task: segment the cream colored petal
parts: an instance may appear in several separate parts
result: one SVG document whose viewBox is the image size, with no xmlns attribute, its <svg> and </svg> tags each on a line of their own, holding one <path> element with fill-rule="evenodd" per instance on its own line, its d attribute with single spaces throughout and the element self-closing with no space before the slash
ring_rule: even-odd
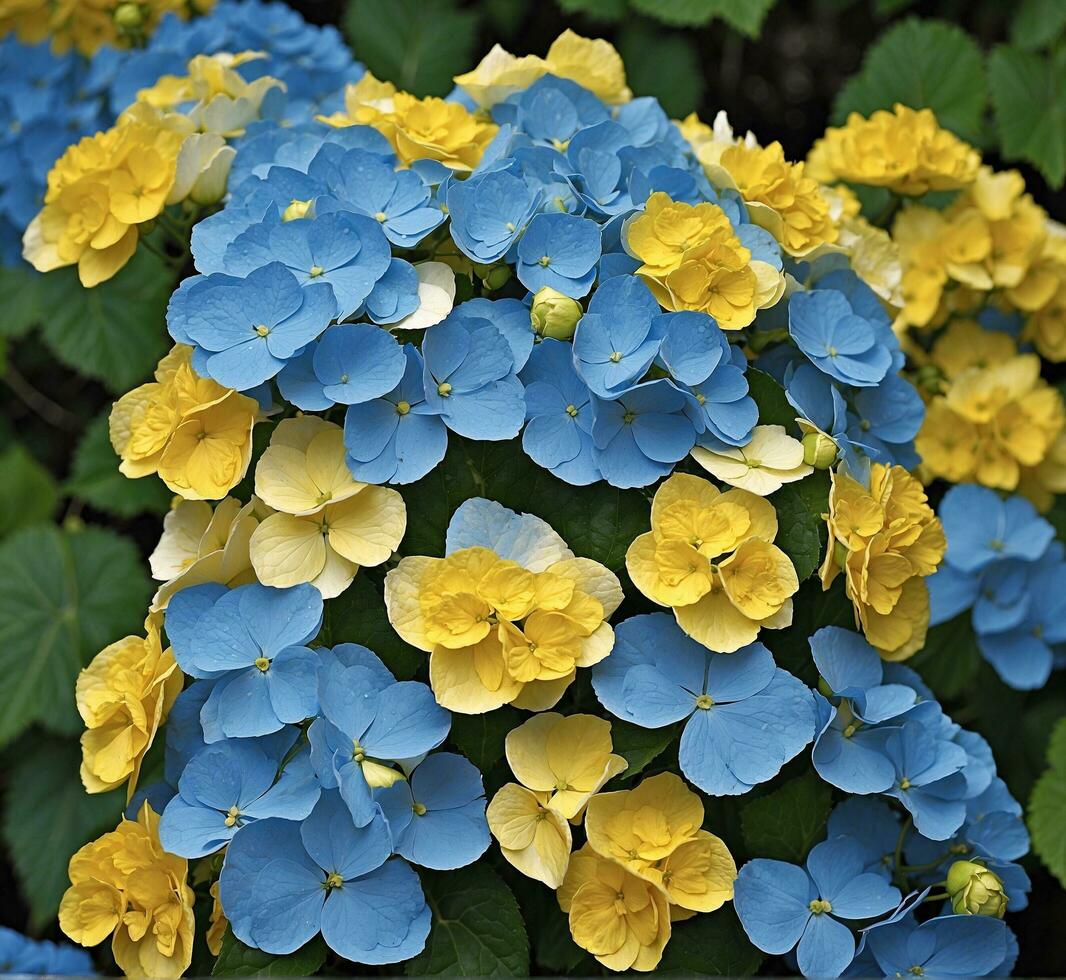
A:
<svg viewBox="0 0 1066 980">
<path fill-rule="evenodd" d="M 255 476 L 255 492 L 267 505 L 278 511 L 298 515 L 309 514 L 324 507 L 328 500 L 322 499 L 319 487 L 308 472 L 307 456 L 299 450 L 283 445 L 271 445 L 265 450 L 256 467 Z"/>
<path fill-rule="evenodd" d="M 625 598 L 616 575 L 600 563 L 587 558 L 572 558 L 552 564 L 547 571 L 566 577 L 573 581 L 577 588 L 598 600 L 604 608 L 604 618 L 610 617 Z"/>
<path fill-rule="evenodd" d="M 512 701 L 521 689 L 522 685 L 511 678 L 504 669 L 502 682 L 498 690 L 490 690 L 484 683 L 475 666 L 475 657 L 472 649 L 450 650 L 439 646 L 431 654 L 429 671 L 431 688 L 438 703 L 449 710 L 463 714 L 481 714 L 493 710 Z"/>
<path fill-rule="evenodd" d="M 344 447 L 342 430 L 336 427 L 316 435 L 309 444 L 306 455 L 306 470 L 314 484 L 324 493 L 330 493 L 330 502 L 335 503 L 342 501 L 361 491 L 366 485 L 354 479 L 345 461 L 346 452 Z"/>
<path fill-rule="evenodd" d="M 547 747 L 550 734 L 563 720 L 563 716 L 553 712 L 544 712 L 533 716 L 508 733 L 505 740 L 505 754 L 512 772 L 522 785 L 533 790 L 553 793 L 556 789 L 558 776 L 549 765 Z"/>
<path fill-rule="evenodd" d="M 421 584 L 427 575 L 442 559 L 420 556 L 411 556 L 402 559 L 397 567 L 387 572 L 384 585 L 384 600 L 390 624 L 404 641 L 426 652 L 432 651 L 435 645 L 426 638 L 424 621 L 420 601 Z"/>
<path fill-rule="evenodd" d="M 415 269 L 419 279 L 418 292 L 419 305 L 416 310 L 393 325 L 393 329 L 410 329 L 423 330 L 440 322 L 452 311 L 456 290 L 455 272 L 445 263 L 433 261 L 427 261 L 415 264 Z"/>
<path fill-rule="evenodd" d="M 340 555 L 361 566 L 377 566 L 388 560 L 403 538 L 406 528 L 406 507 L 400 493 L 389 488 L 368 485 L 362 491 L 340 503 L 328 506 L 323 513 L 328 526 L 329 543 Z"/>
<path fill-rule="evenodd" d="M 580 651 L 574 662 L 577 667 L 590 667 L 604 660 L 612 651 L 614 644 L 614 633 L 612 627 L 606 623 L 602 623 L 591 635 L 580 640 Z"/>
<path fill-rule="evenodd" d="M 323 432 L 334 430 L 340 431 L 340 427 L 318 416 L 312 415 L 301 415 L 283 420 L 278 424 L 271 436 L 270 446 L 287 446 L 296 450 L 305 454 L 312 439 Z"/>
<path fill-rule="evenodd" d="M 180 500 L 164 517 L 164 529 L 159 541 L 149 558 L 149 562 L 153 578 L 159 581 L 166 581 L 175 577 L 187 569 L 198 558 L 199 544 L 211 521 L 213 514 L 211 506 L 203 501 L 190 501 Z"/>
<path fill-rule="evenodd" d="M 535 680 L 522 685 L 520 691 L 509 703 L 514 707 L 535 712 L 545 711 L 556 706 L 569 686 L 575 678 L 576 670 L 565 677 L 551 680 Z"/>
<path fill-rule="evenodd" d="M 322 570 L 311 582 L 319 591 L 325 599 L 333 598 L 342 593 L 352 582 L 358 570 L 359 566 L 340 555 L 331 547 L 327 544 L 325 551 L 325 560 Z"/>
<path fill-rule="evenodd" d="M 326 560 L 326 543 L 316 520 L 277 513 L 264 520 L 251 535 L 249 548 L 252 565 L 260 582 L 266 585 L 282 588 L 313 581 L 322 571 Z"/>
</svg>

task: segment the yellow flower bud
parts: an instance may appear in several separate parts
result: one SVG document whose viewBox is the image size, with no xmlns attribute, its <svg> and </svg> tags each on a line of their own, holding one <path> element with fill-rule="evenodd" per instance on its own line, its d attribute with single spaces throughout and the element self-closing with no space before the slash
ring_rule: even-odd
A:
<svg viewBox="0 0 1066 980">
<path fill-rule="evenodd" d="M 803 455 L 803 462 L 820 470 L 829 469 L 837 459 L 838 447 L 835 441 L 829 436 L 820 432 L 810 432 L 802 437 Z"/>
<path fill-rule="evenodd" d="M 579 302 L 550 287 L 544 286 L 534 296 L 530 315 L 533 329 L 539 336 L 567 340 L 573 337 L 578 320 L 583 316 L 583 310 Z"/>
<path fill-rule="evenodd" d="M 957 914 L 982 915 L 1003 918 L 1008 902 L 1001 879 L 996 874 L 979 863 L 968 861 L 955 861 L 950 868 L 947 877 L 947 892 L 950 897 L 953 911 Z"/>
<path fill-rule="evenodd" d="M 115 26 L 124 31 L 135 31 L 142 27 L 144 20 L 144 14 L 139 3 L 133 2 L 120 3 L 115 9 L 113 15 Z"/>
</svg>

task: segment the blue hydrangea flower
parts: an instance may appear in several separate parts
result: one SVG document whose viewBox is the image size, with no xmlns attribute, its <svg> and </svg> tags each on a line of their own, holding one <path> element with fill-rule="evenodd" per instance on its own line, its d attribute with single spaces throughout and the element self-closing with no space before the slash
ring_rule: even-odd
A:
<svg viewBox="0 0 1066 980">
<path fill-rule="evenodd" d="M 887 880 L 891 879 L 895 862 L 895 852 L 900 832 L 900 818 L 898 812 L 881 800 L 866 796 L 852 796 L 836 805 L 830 813 L 827 824 L 827 839 L 845 836 L 857 841 L 864 850 L 864 871 L 878 874 Z"/>
<path fill-rule="evenodd" d="M 873 918 L 890 912 L 900 904 L 901 894 L 880 875 L 865 870 L 866 863 L 862 846 L 850 838 L 840 837 L 817 844 L 809 853 L 805 868 L 775 860 L 755 859 L 742 866 L 735 884 L 734 907 L 750 940 L 762 951 L 781 955 L 795 948 L 800 972 L 807 977 L 839 977 L 852 961 L 857 950 L 852 930 L 840 920 L 854 921 Z"/>
<path fill-rule="evenodd" d="M 591 219 L 563 213 L 543 213 L 535 216 L 530 222 L 517 247 L 516 275 L 520 282 L 533 293 L 546 286 L 573 298 L 581 298 L 591 290 L 596 274 L 596 267 L 601 255 L 600 227 Z"/>
<path fill-rule="evenodd" d="M 393 258 L 383 276 L 378 279 L 363 306 L 363 311 L 369 319 L 376 323 L 385 325 L 396 323 L 414 312 L 419 307 L 419 296 L 418 291 L 419 281 L 417 272 L 412 264 L 400 258 Z"/>
<path fill-rule="evenodd" d="M 537 464 L 550 470 L 554 475 L 570 484 L 584 486 L 597 482 L 602 476 L 594 460 L 594 450 L 591 432 L 592 425 L 591 396 L 587 387 L 575 371 L 570 343 L 546 338 L 534 348 L 520 377 L 525 389 L 527 423 L 522 436 L 522 448 Z"/>
<path fill-rule="evenodd" d="M 884 976 L 976 977 L 994 975 L 1007 954 L 1007 928 L 1001 920 L 986 916 L 948 915 L 927 920 L 919 925 L 911 915 L 896 922 L 873 928 L 866 933 L 866 943 Z"/>
<path fill-rule="evenodd" d="M 255 225 L 237 237 L 227 249 L 223 261 L 226 271 L 232 275 L 247 276 L 268 263 L 281 262 L 301 285 L 325 283 L 331 286 L 337 303 L 337 318 L 343 319 L 355 313 L 369 297 L 376 284 L 391 267 L 391 249 L 378 221 L 363 215 L 346 212 L 336 212 L 316 218 Z"/>
<path fill-rule="evenodd" d="M 509 298 L 494 300 L 481 297 L 465 301 L 454 308 L 454 313 L 488 320 L 504 336 L 510 348 L 514 362 L 514 371 L 519 372 L 525 367 L 536 339 L 531 319 L 529 300 L 525 301 Z"/>
<path fill-rule="evenodd" d="M 602 217 L 609 217 L 632 210 L 634 204 L 627 187 L 633 164 L 627 160 L 624 165 L 622 155 L 633 148 L 633 139 L 628 130 L 617 122 L 608 120 L 581 130 L 571 140 L 566 151 L 569 180 L 581 202 L 591 212 Z"/>
<path fill-rule="evenodd" d="M 528 136 L 537 144 L 550 146 L 557 150 L 565 149 L 570 140 L 581 130 L 610 119 L 610 111 L 594 94 L 573 81 L 546 74 L 523 91 L 510 95 L 507 100 L 493 107 L 493 119 L 500 124 L 513 124 L 517 131 Z"/>
<path fill-rule="evenodd" d="M 443 459 L 447 448 L 447 428 L 441 418 L 426 405 L 423 360 L 419 351 L 410 343 L 403 347 L 404 372 L 397 386 L 379 398 L 351 405 L 345 415 L 344 438 L 349 468 L 356 479 L 370 483 L 408 484 L 422 478 Z"/>
<path fill-rule="evenodd" d="M 892 364 L 892 357 L 887 347 L 878 342 L 877 332 L 869 321 L 854 312 L 846 296 L 837 290 L 819 289 L 793 293 L 788 302 L 789 332 L 801 350 L 819 370 L 843 384 L 858 386 L 876 385 L 884 378 Z"/>
<path fill-rule="evenodd" d="M 188 858 L 196 858 L 213 853 L 229 843 L 238 832 L 255 821 L 272 817 L 298 821 L 308 817 L 318 800 L 320 791 L 306 750 L 288 760 L 279 772 L 279 753 L 263 750 L 284 747 L 286 754 L 300 733 L 293 729 L 283 743 L 263 746 L 258 739 L 225 740 L 206 747 L 189 762 L 179 780 L 177 794 L 162 813 L 159 830 L 161 843 L 167 851 Z"/>
<path fill-rule="evenodd" d="M 322 595 L 310 584 L 279 590 L 256 583 L 230 589 L 210 583 L 181 590 L 170 599 L 164 623 L 178 664 L 187 675 L 216 680 L 199 714 L 206 742 L 271 734 L 289 723 L 299 723 L 317 712 L 317 654 L 305 646 L 319 632 L 323 611 Z"/>
<path fill-rule="evenodd" d="M 417 876 L 403 859 L 389 859 L 393 849 L 388 826 L 380 811 L 366 826 L 356 828 L 346 807 L 336 792 L 324 792 L 311 815 L 301 823 L 273 818 L 251 823 L 228 847 L 220 878 L 220 898 L 235 936 L 245 944 L 279 956 L 293 952 L 320 933 L 332 951 L 353 962 L 372 965 L 400 962 L 423 950 L 432 918 Z"/>
<path fill-rule="evenodd" d="M 333 649 L 332 656 L 323 662 L 318 681 L 319 716 L 308 730 L 312 763 L 324 789 L 337 787 L 357 826 L 366 826 L 379 811 L 371 789 L 388 785 L 402 775 L 390 766 L 398 760 L 413 759 L 440 745 L 450 731 L 450 714 L 437 704 L 429 687 L 419 682 L 398 682 L 369 649 L 353 644 L 341 644 Z"/>
<path fill-rule="evenodd" d="M 590 300 L 588 310 L 579 320 L 573 339 L 574 367 L 592 392 L 603 398 L 612 399 L 643 377 L 659 352 L 663 339 L 654 328 L 661 309 L 645 284 L 635 276 L 617 276 L 603 283 Z"/>
<path fill-rule="evenodd" d="M 425 401 L 428 410 L 441 416 L 448 428 L 467 438 L 489 440 L 511 439 L 519 433 L 525 416 L 523 389 L 517 378 L 513 354 L 509 343 L 491 320 L 454 309 L 443 321 L 427 330 L 423 342 Z"/>
<path fill-rule="evenodd" d="M 948 545 L 945 560 L 957 570 L 967 573 L 979 571 L 994 562 L 1012 558 L 1032 562 L 1043 554 L 1055 535 L 1053 526 L 1038 514 L 1032 504 L 1023 497 L 1013 496 L 1003 499 L 993 490 L 978 485 L 964 484 L 951 487 L 942 500 L 939 511 Z"/>
<path fill-rule="evenodd" d="M 853 444 L 861 446 L 871 459 L 891 465 L 901 465 L 909 469 L 917 467 L 919 460 L 914 450 L 913 442 L 924 421 L 925 406 L 915 387 L 897 374 L 889 372 L 875 387 L 858 388 L 851 400 L 851 410 L 848 414 L 848 437 Z"/>
<path fill-rule="evenodd" d="M 622 488 L 646 486 L 669 474 L 675 464 L 687 455 L 695 443 L 697 431 L 693 418 L 693 398 L 663 379 L 636 385 L 612 400 L 592 397 L 594 460 L 605 478 L 611 485 Z"/>
<path fill-rule="evenodd" d="M 87 951 L 66 943 L 56 943 L 46 940 L 34 940 L 6 927 L 0 926 L 0 973 L 5 975 L 68 976 L 96 976 L 91 957 Z"/>
<path fill-rule="evenodd" d="M 168 331 L 176 342 L 194 345 L 193 365 L 198 373 L 228 387 L 244 391 L 273 378 L 294 356 L 323 332 L 338 312 L 332 289 L 328 283 L 316 283 L 302 288 L 294 275 L 280 263 L 272 262 L 242 278 L 219 273 L 186 279 L 172 297 L 167 312 Z"/>
<path fill-rule="evenodd" d="M 451 183 L 447 192 L 447 202 L 453 240 L 463 253 L 476 262 L 487 264 L 502 259 L 526 229 L 542 202 L 541 193 L 520 177 L 503 169 L 474 175 L 466 180 Z"/>
<path fill-rule="evenodd" d="M 486 813 L 486 800 L 481 774 L 464 756 L 440 751 L 429 756 L 414 769 L 408 780 L 400 780 L 391 787 L 375 791 L 374 795 L 388 822 L 396 853 L 417 865 L 438 870 L 451 870 L 471 864 L 486 851 L 490 842 Z"/>
<path fill-rule="evenodd" d="M 813 739 L 814 731 L 814 705 L 810 691 L 796 678 L 776 666 L 770 652 L 760 643 L 753 643 L 732 654 L 713 653 L 686 635 L 669 615 L 659 613 L 629 618 L 616 628 L 613 653 L 594 667 L 593 687 L 601 703 L 617 717 L 646 728 L 660 728 L 687 719 L 678 749 L 680 766 L 687 779 L 708 794 L 716 796 L 741 794 L 772 778 Z"/>
</svg>

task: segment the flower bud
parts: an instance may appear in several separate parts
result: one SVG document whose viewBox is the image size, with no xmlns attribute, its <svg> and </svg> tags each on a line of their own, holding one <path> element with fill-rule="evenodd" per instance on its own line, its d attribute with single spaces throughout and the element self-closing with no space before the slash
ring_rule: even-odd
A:
<svg viewBox="0 0 1066 980">
<path fill-rule="evenodd" d="M 138 2 L 126 2 L 118 5 L 113 12 L 113 19 L 116 27 L 123 31 L 138 31 L 143 25 L 144 18 L 141 6 Z"/>
<path fill-rule="evenodd" d="M 578 321 L 584 312 L 579 302 L 545 285 L 534 296 L 531 311 L 531 321 L 534 331 L 540 336 L 563 340 L 570 339 L 573 335 Z"/>
<path fill-rule="evenodd" d="M 502 263 L 490 265 L 475 263 L 472 268 L 488 290 L 494 291 L 499 289 L 508 282 L 512 274 L 510 266 Z"/>
<path fill-rule="evenodd" d="M 836 460 L 838 453 L 838 447 L 835 441 L 829 436 L 821 432 L 810 432 L 802 437 L 803 455 L 803 461 L 807 464 L 821 470 L 829 469 Z"/>
<path fill-rule="evenodd" d="M 950 867 L 947 877 L 947 891 L 951 901 L 953 911 L 957 914 L 982 915 L 1002 918 L 1007 908 L 1008 900 L 1003 888 L 1003 883 L 999 876 L 982 865 L 972 861 L 956 861 Z"/>
</svg>

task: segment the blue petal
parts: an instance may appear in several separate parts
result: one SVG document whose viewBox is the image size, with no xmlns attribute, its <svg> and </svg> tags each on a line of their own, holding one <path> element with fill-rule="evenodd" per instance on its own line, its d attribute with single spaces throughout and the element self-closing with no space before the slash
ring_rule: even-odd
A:
<svg viewBox="0 0 1066 980">
<path fill-rule="evenodd" d="M 756 859 L 746 863 L 740 870 L 734 886 L 734 907 L 749 938 L 762 951 L 774 954 L 785 954 L 798 943 L 811 916 L 808 902 L 817 897 L 806 871 L 802 868 L 776 860 Z"/>
</svg>

